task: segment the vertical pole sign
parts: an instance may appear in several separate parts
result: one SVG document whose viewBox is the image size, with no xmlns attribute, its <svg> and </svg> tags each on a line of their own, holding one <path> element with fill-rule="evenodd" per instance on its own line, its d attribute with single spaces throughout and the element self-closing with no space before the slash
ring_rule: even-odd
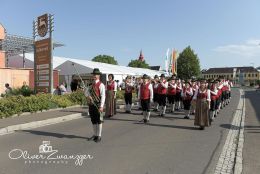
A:
<svg viewBox="0 0 260 174">
<path fill-rule="evenodd" d="M 38 17 L 37 21 L 33 21 L 33 27 L 34 49 L 34 77 L 35 91 L 36 93 L 41 92 L 48 93 L 52 93 L 53 87 L 53 60 L 52 56 L 53 46 L 52 42 L 53 20 L 53 15 L 44 14 L 44 15 Z M 46 37 L 47 33 L 50 35 Z"/>
</svg>

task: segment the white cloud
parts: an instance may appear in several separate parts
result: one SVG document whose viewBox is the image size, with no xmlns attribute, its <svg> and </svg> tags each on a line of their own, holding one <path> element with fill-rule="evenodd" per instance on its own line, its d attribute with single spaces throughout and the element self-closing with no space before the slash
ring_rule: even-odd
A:
<svg viewBox="0 0 260 174">
<path fill-rule="evenodd" d="M 222 46 L 220 46 L 214 49 L 213 50 L 217 52 L 232 54 L 238 55 L 242 57 L 248 58 L 257 57 L 257 56 L 260 57 L 260 39 L 250 39 L 245 42 L 246 43 L 240 44 L 233 44 Z"/>
</svg>

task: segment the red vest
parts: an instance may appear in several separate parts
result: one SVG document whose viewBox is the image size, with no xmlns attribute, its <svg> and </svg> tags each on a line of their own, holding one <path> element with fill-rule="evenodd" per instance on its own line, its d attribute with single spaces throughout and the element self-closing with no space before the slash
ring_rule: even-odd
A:
<svg viewBox="0 0 260 174">
<path fill-rule="evenodd" d="M 180 93 L 181 91 L 182 90 L 178 88 L 181 88 L 181 85 L 179 84 L 177 84 L 176 91 L 176 93 Z"/>
<path fill-rule="evenodd" d="M 114 81 L 111 82 L 113 83 L 108 83 L 107 86 L 107 90 L 109 90 L 114 91 L 115 87 Z"/>
<path fill-rule="evenodd" d="M 125 93 L 132 93 L 133 87 L 134 86 L 131 86 L 126 83 L 125 84 Z"/>
<path fill-rule="evenodd" d="M 94 90 L 94 91 L 99 98 L 100 96 L 100 89 L 99 88 L 101 84 L 101 81 L 98 82 L 92 85 Z"/>
<path fill-rule="evenodd" d="M 176 88 L 174 88 L 169 85 L 168 88 L 168 94 L 171 95 L 176 95 Z"/>
<path fill-rule="evenodd" d="M 184 100 L 191 100 L 192 98 L 193 97 L 186 92 L 191 90 L 189 89 L 191 88 L 188 88 L 184 87 L 183 90 L 184 96 Z"/>
<path fill-rule="evenodd" d="M 164 84 L 166 83 L 166 79 L 165 81 L 160 83 L 158 86 L 158 93 L 161 94 L 166 94 L 167 93 L 167 89 L 162 86 L 161 83 L 165 83 Z"/>
<path fill-rule="evenodd" d="M 200 99 L 207 99 L 207 89 L 206 92 L 200 92 L 200 89 L 198 92 L 197 98 Z"/>
<path fill-rule="evenodd" d="M 158 92 L 158 84 L 156 89 L 155 87 L 155 84 L 153 84 L 153 91 L 156 95 Z"/>
<path fill-rule="evenodd" d="M 218 96 L 211 93 L 211 100 L 217 100 Z M 210 90 L 214 92 L 215 92 L 215 88 L 214 90 L 213 86 L 211 86 Z"/>
<path fill-rule="evenodd" d="M 149 87 L 150 83 L 146 83 L 148 84 L 142 84 L 140 88 L 141 92 L 140 90 L 140 98 L 143 100 L 151 98 L 150 97 L 150 92 Z"/>
</svg>

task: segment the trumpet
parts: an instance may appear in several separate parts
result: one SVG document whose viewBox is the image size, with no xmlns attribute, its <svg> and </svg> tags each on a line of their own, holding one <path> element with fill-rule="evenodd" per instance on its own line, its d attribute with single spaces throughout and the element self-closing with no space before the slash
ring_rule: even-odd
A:
<svg viewBox="0 0 260 174">
<path fill-rule="evenodd" d="M 81 82 L 83 86 L 83 90 L 85 95 L 86 95 L 87 100 L 87 104 L 90 105 L 94 105 L 97 109 L 98 111 L 99 109 L 99 108 L 98 104 L 102 102 L 101 101 L 100 97 L 98 97 L 94 89 L 92 84 L 88 83 L 87 82 L 87 86 L 86 86 L 77 69 L 76 68 L 74 63 L 72 63 L 72 67 L 73 66 L 75 71 L 80 79 Z"/>
</svg>

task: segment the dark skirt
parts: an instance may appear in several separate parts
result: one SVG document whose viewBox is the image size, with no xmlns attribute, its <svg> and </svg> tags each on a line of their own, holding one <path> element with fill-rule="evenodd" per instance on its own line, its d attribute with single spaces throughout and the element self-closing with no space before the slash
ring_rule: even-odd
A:
<svg viewBox="0 0 260 174">
<path fill-rule="evenodd" d="M 211 111 L 215 111 L 217 107 L 216 108 L 217 104 L 217 101 L 215 100 L 211 100 L 210 105 L 210 109 Z"/>
<path fill-rule="evenodd" d="M 196 103 L 196 107 L 195 118 L 194 125 L 199 126 L 210 126 L 209 117 L 209 111 L 208 104 L 207 100 L 203 99 L 197 99 Z"/>
<path fill-rule="evenodd" d="M 114 91 L 110 90 L 107 90 L 106 93 L 106 105 L 105 116 L 111 116 L 115 115 L 115 104 Z"/>
</svg>

